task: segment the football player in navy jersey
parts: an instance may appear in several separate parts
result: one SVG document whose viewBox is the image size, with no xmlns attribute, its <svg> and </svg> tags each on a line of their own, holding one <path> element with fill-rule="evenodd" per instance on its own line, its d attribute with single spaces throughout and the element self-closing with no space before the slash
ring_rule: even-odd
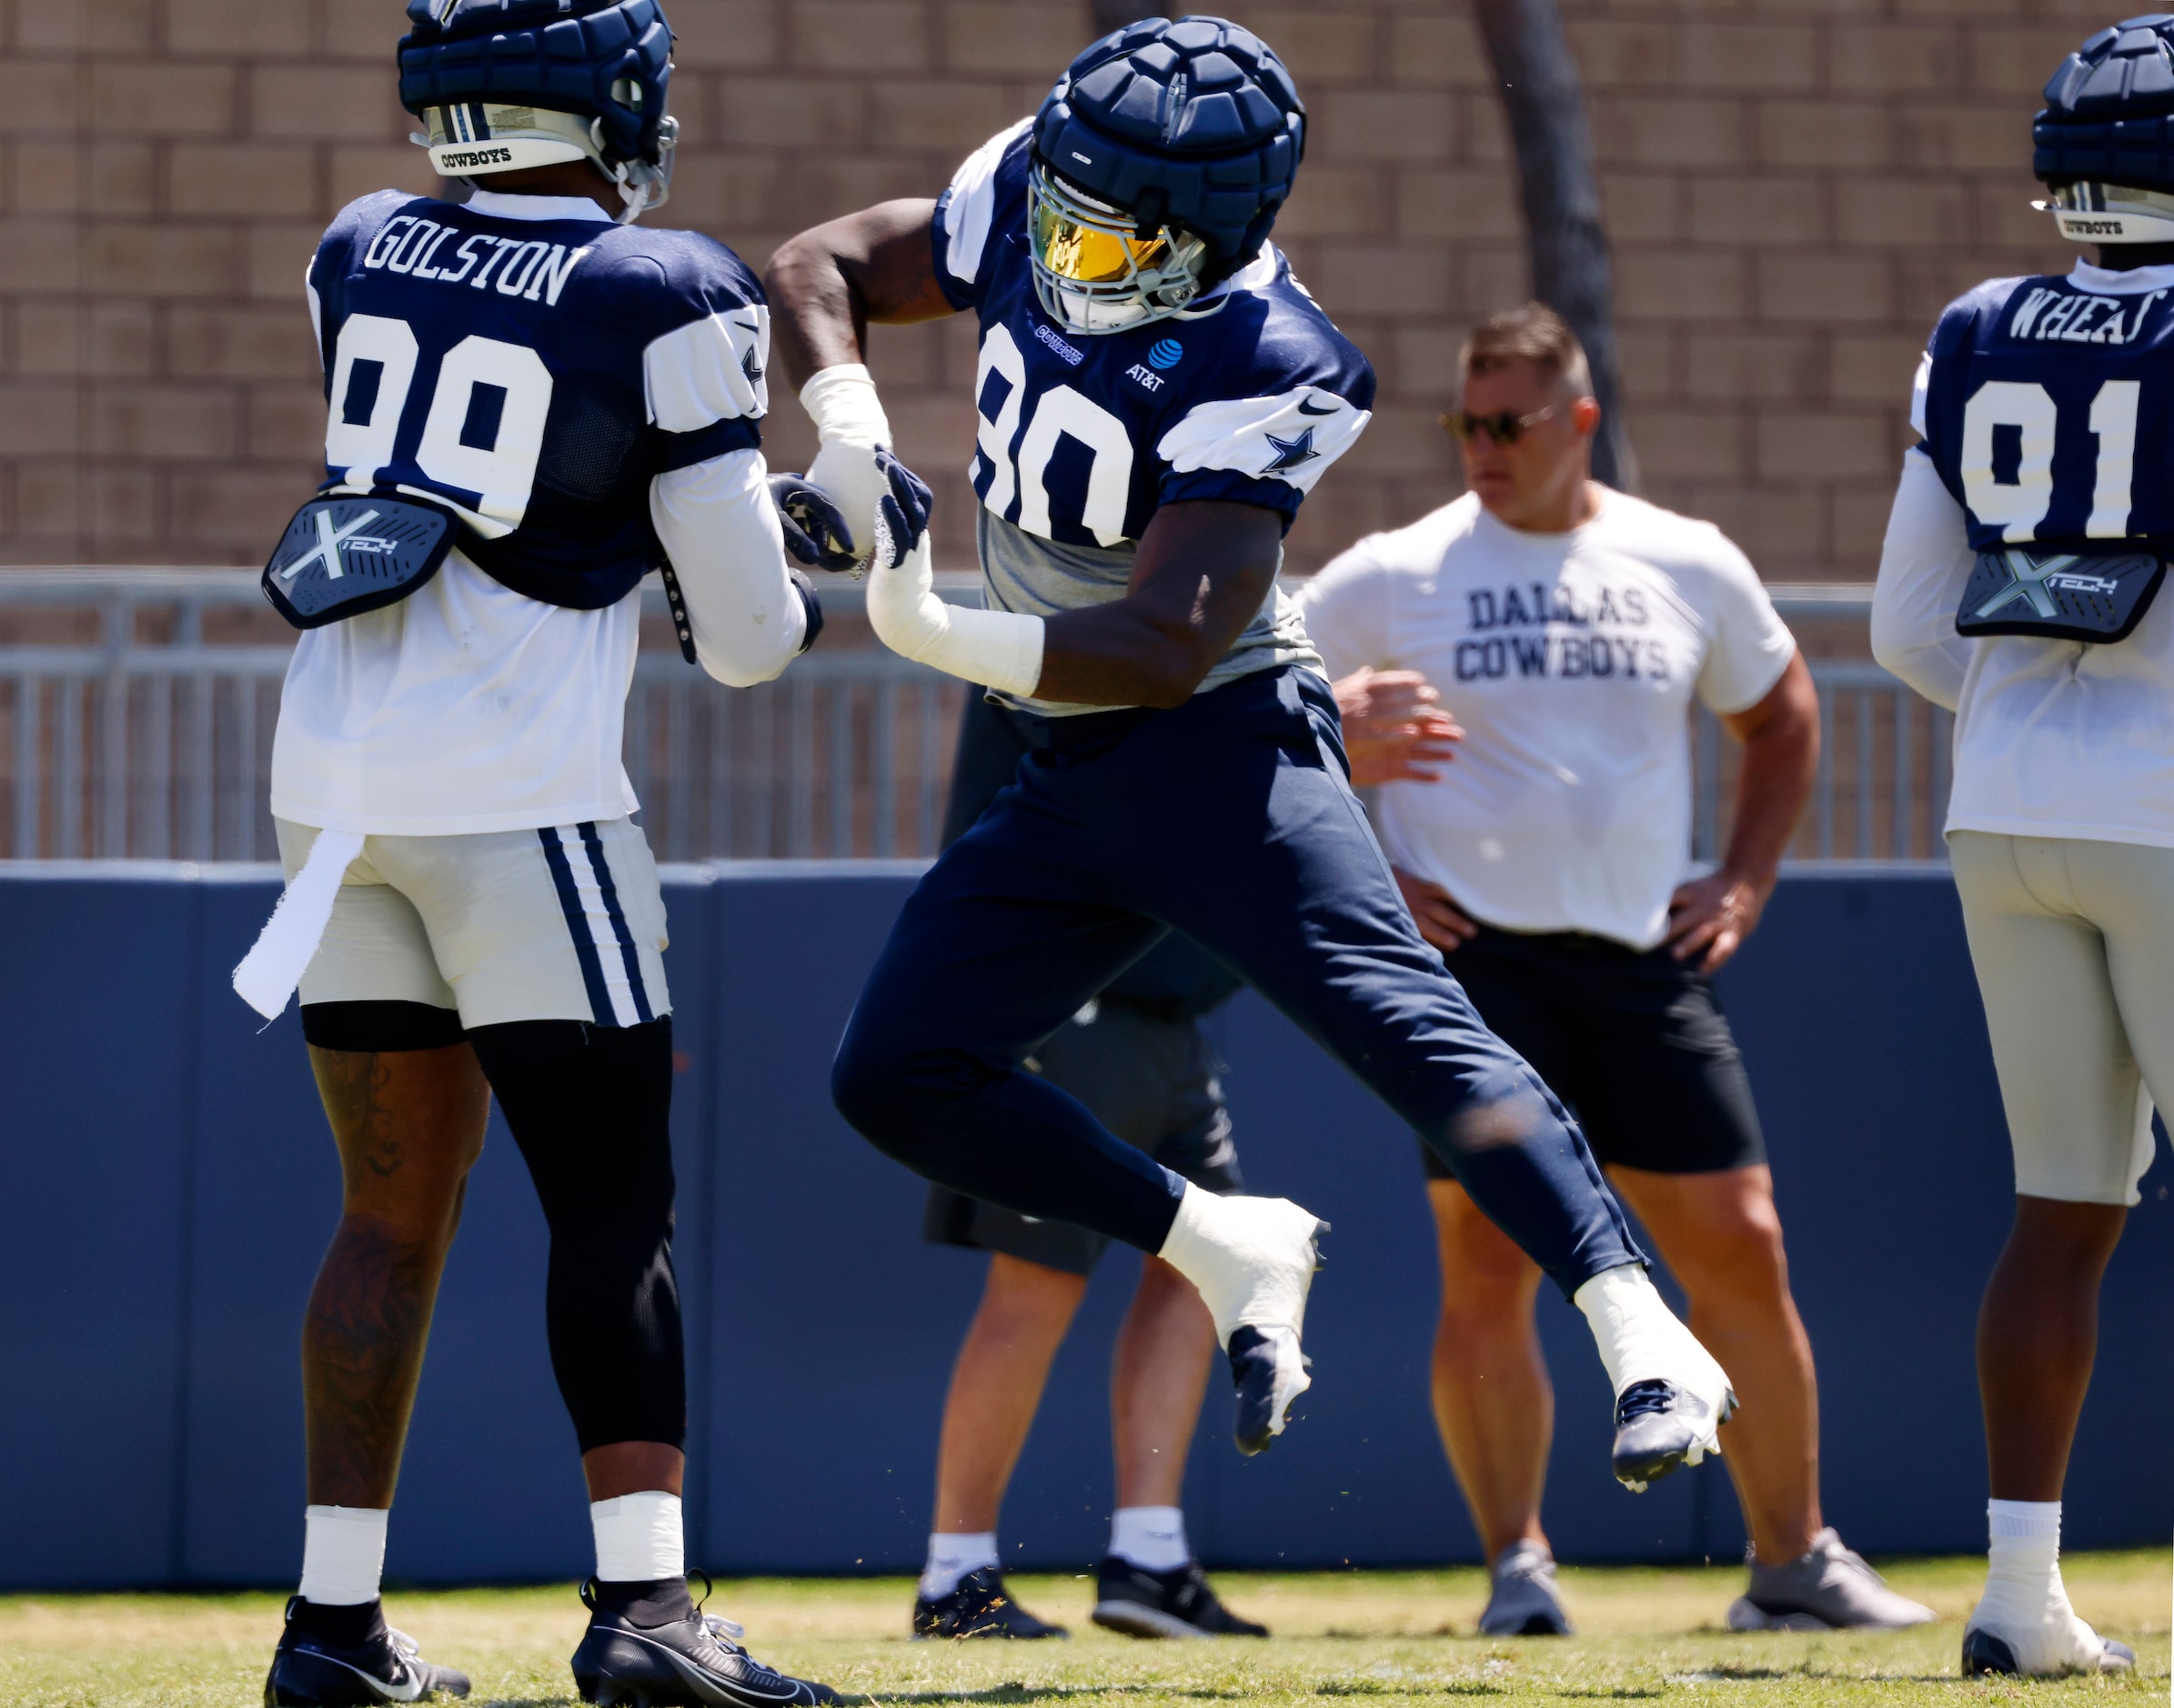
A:
<svg viewBox="0 0 2174 1708">
<path fill-rule="evenodd" d="M 897 651 L 991 688 L 1016 712 L 1033 749 L 1013 784 L 942 857 L 908 902 L 855 1010 L 833 1069 L 839 1107 L 880 1148 L 945 1186 L 1032 1216 L 1075 1222 L 1164 1259 L 1197 1286 L 1232 1362 L 1242 1452 L 1265 1448 L 1308 1381 L 1299 1337 L 1320 1222 L 1289 1201 L 1206 1192 L 1112 1137 L 1078 1101 L 1021 1067 L 1032 1049 L 1173 928 L 1212 951 L 1350 1066 L 1436 1147 L 1471 1193 L 1587 1312 L 1616 1389 L 1616 1474 L 1636 1487 L 1711 1452 L 1731 1401 L 1726 1375 L 1665 1306 L 1584 1142 L 1546 1086 L 1486 1030 L 1413 926 L 1345 777 L 1334 699 L 1296 614 L 1275 588 L 1283 536 L 1308 490 L 1366 426 L 1374 378 L 1267 240 L 1303 153 L 1305 113 L 1282 61 L 1250 32 L 1212 17 L 1147 20 L 1102 39 L 1076 59 L 1039 110 L 971 156 L 939 202 L 893 201 L 801 235 L 779 251 L 769 278 L 784 355 L 823 441 L 810 477 L 839 498 L 856 537 L 873 543 L 868 608 L 878 635 Z M 896 465 L 859 328 L 970 311 L 979 318 L 977 517 L 987 608 L 948 608 L 932 592 L 924 487 Z"/>
<path fill-rule="evenodd" d="M 2034 168 L 2060 235 L 2096 252 L 2065 274 L 1985 281 L 1943 312 L 1919 369 L 1910 414 L 1920 441 L 1907 453 L 1878 571 L 1871 639 L 1879 661 L 1957 717 L 1954 769 L 1946 834 L 1995 1057 L 2015 1163 L 2016 1218 L 1981 1306 L 1977 1353 L 1989 1461 L 1989 1573 L 1963 1635 L 1964 1672 L 2036 1675 L 2130 1670 L 2134 1653 L 2097 1633 L 2070 1605 L 2058 1568 L 2062 1486 L 2095 1356 L 2099 1283 L 2155 1151 L 2150 1116 L 2174 1095 L 2174 603 L 2162 586 L 2174 536 L 2174 16 L 2137 17 L 2093 35 L 2054 73 L 2034 126 Z"/>
<path fill-rule="evenodd" d="M 400 527 L 333 528 L 326 507 L 367 500 L 366 517 L 437 517 L 452 530 L 443 566 L 302 637 L 284 687 L 270 799 L 290 885 L 237 988 L 276 1014 L 299 980 L 303 1030 L 343 1165 L 344 1213 L 310 1299 L 304 1335 L 308 1504 L 303 1572 L 266 1687 L 269 1703 L 377 1703 L 469 1688 L 384 1623 L 378 1595 L 387 1521 L 437 1289 L 494 1094 L 533 1177 L 550 1231 L 546 1315 L 552 1362 L 583 1459 L 598 1552 L 589 1626 L 572 1663 L 585 1702 L 811 1704 L 832 1693 L 757 1663 L 689 1596 L 679 1513 L 686 1413 L 680 1316 L 672 1263 L 671 1042 L 662 897 L 619 758 L 645 573 L 667 560 L 676 572 L 683 648 L 716 678 L 740 686 L 775 678 L 816 635 L 820 609 L 791 568 L 760 447 L 770 327 L 760 285 L 733 254 L 707 237 L 630 223 L 663 200 L 675 133 L 667 107 L 671 34 L 654 0 L 412 0 L 399 60 L 403 104 L 425 121 L 434 166 L 473 187 L 465 205 L 385 191 L 344 208 L 325 236 L 307 277 L 327 379 L 327 496 L 304 508 L 321 544 L 267 571 L 267 585 L 379 580 Z"/>
</svg>

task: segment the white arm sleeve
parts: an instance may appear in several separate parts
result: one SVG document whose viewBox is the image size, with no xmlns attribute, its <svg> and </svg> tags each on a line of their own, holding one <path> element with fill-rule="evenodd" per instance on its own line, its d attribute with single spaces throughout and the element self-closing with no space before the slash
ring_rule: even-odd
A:
<svg viewBox="0 0 2174 1708">
<path fill-rule="evenodd" d="M 749 687 L 776 678 L 799 653 L 807 631 L 806 609 L 788 574 L 780 522 L 768 490 L 766 460 L 759 450 L 739 449 L 698 465 L 659 474 L 651 483 L 649 514 L 680 584 L 700 663 L 708 674 L 730 687 Z"/>
<path fill-rule="evenodd" d="M 1870 634 L 1872 650 L 1877 662 L 1928 700 L 1953 711 L 1958 706 L 1974 644 L 1955 632 L 1954 618 L 1975 558 L 1968 545 L 1963 513 L 1921 448 L 1907 452 L 1884 543 L 1873 603 Z"/>
</svg>

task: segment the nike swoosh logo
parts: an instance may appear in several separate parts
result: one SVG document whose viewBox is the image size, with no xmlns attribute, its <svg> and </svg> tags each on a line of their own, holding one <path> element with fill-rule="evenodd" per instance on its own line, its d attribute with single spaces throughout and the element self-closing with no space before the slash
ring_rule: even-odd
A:
<svg viewBox="0 0 2174 1708">
<path fill-rule="evenodd" d="M 763 1692 L 697 1665 L 677 1651 L 643 1635 L 638 1630 L 628 1628 L 619 1633 L 658 1651 L 691 1687 L 711 1693 L 711 1701 L 751 1703 L 793 1703 L 799 1698 L 797 1685 L 780 1694 Z"/>
<path fill-rule="evenodd" d="M 418 1672 L 409 1668 L 409 1676 L 403 1682 L 393 1685 L 319 1650 L 312 1652 L 315 1658 L 350 1672 L 362 1681 L 378 1700 L 387 1703 L 412 1703 L 420 1699 L 423 1693 L 422 1679 Z"/>
<path fill-rule="evenodd" d="M 1334 407 L 1317 408 L 1310 407 L 1312 399 L 1308 398 L 1301 401 L 1298 407 L 1298 414 L 1313 417 L 1326 417 L 1339 413 Z"/>
</svg>

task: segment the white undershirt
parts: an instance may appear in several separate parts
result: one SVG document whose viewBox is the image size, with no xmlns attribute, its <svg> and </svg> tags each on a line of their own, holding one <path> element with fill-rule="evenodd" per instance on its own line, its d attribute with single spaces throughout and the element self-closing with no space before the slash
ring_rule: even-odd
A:
<svg viewBox="0 0 2174 1708">
<path fill-rule="evenodd" d="M 1608 490 L 1594 520 L 1565 535 L 1512 530 L 1468 495 L 1407 527 L 1362 540 L 1317 576 L 1299 596 L 1310 635 L 1337 678 L 1363 667 L 1423 672 L 1466 734 L 1439 782 L 1385 784 L 1378 811 L 1383 842 L 1395 864 L 1444 888 L 1472 918 L 1511 931 L 1582 931 L 1647 949 L 1665 937 L 1670 895 L 1689 870 L 1691 784 L 1686 723 L 1692 695 L 1725 715 L 1755 706 L 1777 682 L 1796 648 L 1747 560 L 1715 527 Z"/>
<path fill-rule="evenodd" d="M 537 601 L 502 587 L 456 549 L 431 582 L 399 604 L 302 634 L 286 679 L 273 754 L 270 808 L 276 817 L 320 829 L 385 834 L 462 834 L 616 819 L 638 809 L 621 759 L 623 717 L 639 638 L 639 589 L 603 610 L 579 611 Z M 650 495 L 651 520 L 679 577 L 703 668 L 733 687 L 770 680 L 789 665 L 805 636 L 805 612 L 788 578 L 778 517 L 768 497 L 761 453 L 744 449 L 655 477 Z M 592 201 L 484 194 L 468 206 L 503 218 L 609 220 Z"/>
<path fill-rule="evenodd" d="M 1948 829 L 2174 846 L 2174 592 L 2164 588 L 2129 638 L 2104 646 L 2012 635 L 1968 640 L 1955 632 L 1955 618 L 1974 558 L 1967 541 L 1965 514 L 1920 448 L 1907 452 L 1883 549 L 1872 618 L 1872 646 L 1877 659 L 1926 698 L 1957 713 Z M 2114 272 L 2080 263 L 2069 277 L 2077 286 L 2102 296 L 2174 288 L 2174 266 Z M 1922 434 L 1925 373 L 1921 367 L 1912 422 Z"/>
</svg>

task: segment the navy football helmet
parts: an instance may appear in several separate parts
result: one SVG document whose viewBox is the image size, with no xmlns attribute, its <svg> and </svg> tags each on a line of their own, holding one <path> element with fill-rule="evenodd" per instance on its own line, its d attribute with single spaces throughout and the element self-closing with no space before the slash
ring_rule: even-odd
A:
<svg viewBox="0 0 2174 1708">
<path fill-rule="evenodd" d="M 2033 206 L 2053 214 L 2064 237 L 2097 243 L 2174 243 L 2174 15 L 2156 14 L 2134 17 L 2089 37 L 2058 69 L 2044 89 L 2045 106 L 2033 124 L 2034 173 L 2055 195 Z"/>
<path fill-rule="evenodd" d="M 1248 31 L 1217 17 L 1143 20 L 1102 39 L 1078 56 L 1045 99 L 1034 122 L 1030 236 L 1038 296 L 1046 310 L 1077 333 L 1104 333 L 1173 316 L 1196 317 L 1222 307 L 1226 296 L 1195 306 L 1200 295 L 1257 256 L 1293 186 L 1303 151 L 1305 112 L 1289 72 L 1271 48 Z"/>
<path fill-rule="evenodd" d="M 667 200 L 679 123 L 667 111 L 673 35 L 656 0 L 408 0 L 411 31 L 398 45 L 401 105 L 430 126 L 413 139 L 429 148 L 434 166 L 444 176 L 467 178 L 587 157 L 619 185 L 630 219 Z"/>
</svg>

